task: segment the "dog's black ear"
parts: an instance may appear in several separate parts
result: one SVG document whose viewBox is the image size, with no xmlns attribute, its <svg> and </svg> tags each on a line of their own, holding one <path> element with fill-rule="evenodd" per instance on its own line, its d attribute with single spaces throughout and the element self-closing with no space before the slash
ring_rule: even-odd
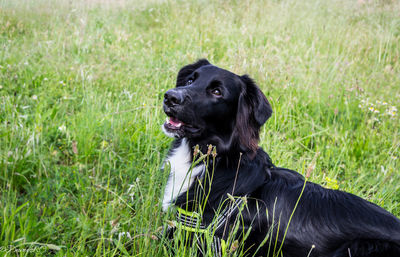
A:
<svg viewBox="0 0 400 257">
<path fill-rule="evenodd" d="M 243 95 L 247 98 L 247 102 L 250 106 L 252 110 L 252 114 L 254 119 L 258 126 L 262 126 L 272 115 L 272 109 L 270 104 L 267 99 L 263 93 L 251 78 L 247 75 L 243 75 L 241 78 L 243 82 L 244 82 L 246 86 L 244 91 L 245 95 Z"/>
<path fill-rule="evenodd" d="M 239 99 L 238 106 L 238 110 L 236 120 L 236 127 L 238 134 L 240 143 L 245 149 L 249 150 L 255 154 L 258 147 L 259 133 L 260 128 L 267 120 L 272 114 L 272 109 L 266 97 L 252 79 L 248 75 L 244 75 L 239 78 L 244 84 Z"/>
<path fill-rule="evenodd" d="M 186 80 L 188 76 L 194 72 L 195 70 L 203 66 L 207 65 L 211 65 L 209 61 L 206 59 L 201 59 L 196 62 L 192 64 L 187 65 L 182 68 L 181 69 L 178 73 L 177 77 L 176 86 L 183 86 L 186 84 Z"/>
</svg>

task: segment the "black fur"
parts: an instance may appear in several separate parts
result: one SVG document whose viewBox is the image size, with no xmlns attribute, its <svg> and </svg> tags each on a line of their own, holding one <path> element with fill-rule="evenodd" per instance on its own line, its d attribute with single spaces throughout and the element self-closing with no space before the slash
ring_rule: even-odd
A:
<svg viewBox="0 0 400 257">
<path fill-rule="evenodd" d="M 205 59 L 181 68 L 178 74 L 176 88 L 168 91 L 165 96 L 164 109 L 167 115 L 184 123 L 182 128 L 171 130 L 177 138 L 172 146 L 176 148 L 185 137 L 193 149 L 197 144 L 202 152 L 207 152 L 209 144 L 216 146 L 217 154 L 215 161 L 210 163 L 208 171 L 214 170 L 212 183 L 204 183 L 208 174 L 201 176 L 202 186 L 195 182 L 187 193 L 181 194 L 174 205 L 195 208 L 198 195 L 210 191 L 203 217 L 205 223 L 211 222 L 219 205 L 230 194 L 237 196 L 247 196 L 247 204 L 243 213 L 243 228 L 252 230 L 245 242 L 246 254 L 251 257 L 270 230 L 272 238 L 257 252 L 255 256 L 272 256 L 275 242 L 277 246 L 276 251 L 282 246 L 283 257 L 306 257 L 307 255 L 315 257 L 367 257 L 400 256 L 400 220 L 380 207 L 352 194 L 336 190 L 327 189 L 307 181 L 303 193 L 304 177 L 293 170 L 275 167 L 267 153 L 258 146 L 260 128 L 272 114 L 271 106 L 264 95 L 254 82 L 246 75 L 240 76 L 212 65 Z M 227 230 L 217 232 L 218 236 L 226 238 Z M 284 239 L 285 230 L 288 226 L 287 232 Z"/>
</svg>

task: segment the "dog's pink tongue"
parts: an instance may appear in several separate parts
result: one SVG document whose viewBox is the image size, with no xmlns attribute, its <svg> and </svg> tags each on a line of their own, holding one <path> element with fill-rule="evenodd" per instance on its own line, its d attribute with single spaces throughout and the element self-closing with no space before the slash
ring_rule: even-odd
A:
<svg viewBox="0 0 400 257">
<path fill-rule="evenodd" d="M 177 119 L 173 117 L 170 117 L 169 122 L 170 124 L 177 127 L 182 125 L 182 122 Z"/>
</svg>

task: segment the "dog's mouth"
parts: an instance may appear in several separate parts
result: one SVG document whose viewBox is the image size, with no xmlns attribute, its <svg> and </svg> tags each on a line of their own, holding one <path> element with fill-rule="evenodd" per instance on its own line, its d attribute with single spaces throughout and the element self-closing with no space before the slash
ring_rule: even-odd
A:
<svg viewBox="0 0 400 257">
<path fill-rule="evenodd" d="M 167 116 L 166 121 L 164 124 L 165 128 L 172 131 L 177 131 L 183 129 L 183 126 L 187 125 L 183 122 L 174 117 L 168 117 Z"/>
<path fill-rule="evenodd" d="M 190 124 L 184 122 L 175 117 L 171 116 L 168 116 L 163 126 L 163 129 L 165 133 L 169 136 L 178 137 L 182 137 L 187 136 L 191 134 L 195 134 L 199 132 L 201 130 Z"/>
</svg>

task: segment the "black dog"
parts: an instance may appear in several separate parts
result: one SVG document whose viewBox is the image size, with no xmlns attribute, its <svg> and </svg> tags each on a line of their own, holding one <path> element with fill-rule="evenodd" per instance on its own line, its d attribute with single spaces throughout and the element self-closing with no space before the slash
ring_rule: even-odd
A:
<svg viewBox="0 0 400 257">
<path fill-rule="evenodd" d="M 400 220 L 380 207 L 349 193 L 327 189 L 310 182 L 306 182 L 302 175 L 294 171 L 274 166 L 269 156 L 258 145 L 260 128 L 272 114 L 271 106 L 264 95 L 248 75 L 240 76 L 212 65 L 204 59 L 180 69 L 177 77 L 176 88 L 167 91 L 164 100 L 164 110 L 168 117 L 163 129 L 166 134 L 176 138 L 168 155 L 166 163 L 170 165 L 171 171 L 164 194 L 163 209 L 167 210 L 170 205 L 185 209 L 194 210 L 199 206 L 198 199 L 207 194 L 206 203 L 202 215 L 202 224 L 208 225 L 213 223 L 219 206 L 231 196 L 246 196 L 243 210 L 236 209 L 223 219 L 224 226 L 216 228 L 215 236 L 226 240 L 236 219 L 232 217 L 240 212 L 240 228 L 250 232 L 245 238 L 243 248 L 247 256 L 274 256 L 280 251 L 279 256 L 290 257 L 299 256 L 342 257 L 347 256 L 355 257 L 400 256 Z M 207 152 L 209 144 L 215 146 L 217 154 L 215 159 L 206 164 L 202 162 L 191 169 L 193 150 L 197 145 L 202 153 Z M 206 181 L 211 171 L 213 172 L 210 184 Z"/>
</svg>

